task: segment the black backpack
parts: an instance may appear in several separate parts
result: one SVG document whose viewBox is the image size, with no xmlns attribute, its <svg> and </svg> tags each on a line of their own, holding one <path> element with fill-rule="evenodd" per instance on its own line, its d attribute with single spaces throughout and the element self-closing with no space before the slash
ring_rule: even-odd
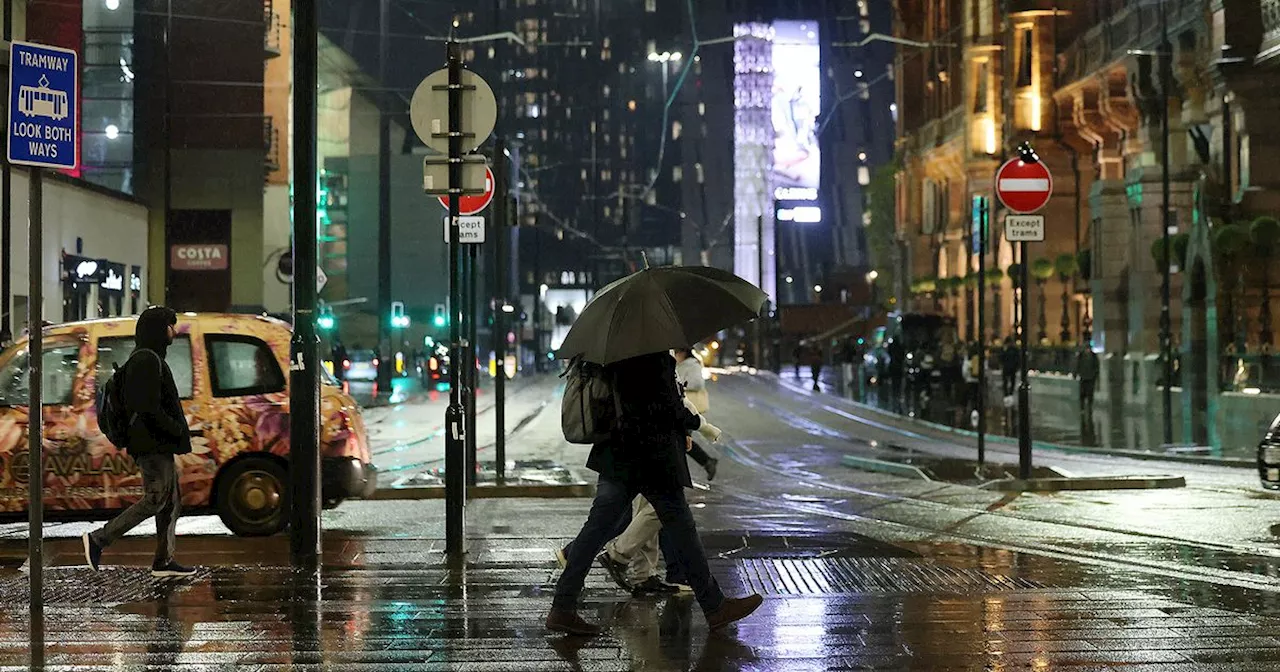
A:
<svg viewBox="0 0 1280 672">
<path fill-rule="evenodd" d="M 609 439 L 618 428 L 622 414 L 621 406 L 614 384 L 613 376 L 600 365 L 584 361 L 579 357 L 571 361 L 569 367 L 560 377 L 567 378 L 565 391 L 562 400 L 562 430 L 567 441 L 576 444 L 595 444 Z"/>
<path fill-rule="evenodd" d="M 134 352 L 122 367 L 113 363 L 113 373 L 104 384 L 98 399 L 97 407 L 98 425 L 101 432 L 116 448 L 127 449 L 129 431 L 134 415 L 128 412 L 124 404 L 122 372 L 127 369 L 129 361 L 140 351 L 154 352 L 142 349 Z"/>
</svg>

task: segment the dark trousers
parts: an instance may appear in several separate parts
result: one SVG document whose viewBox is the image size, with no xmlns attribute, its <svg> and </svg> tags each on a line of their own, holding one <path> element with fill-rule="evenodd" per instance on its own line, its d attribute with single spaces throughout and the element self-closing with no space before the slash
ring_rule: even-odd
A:
<svg viewBox="0 0 1280 672">
<path fill-rule="evenodd" d="M 570 543 L 566 567 L 556 584 L 552 607 L 560 609 L 575 609 L 587 574 L 595 557 L 614 534 L 618 521 L 630 507 L 636 495 L 643 495 L 655 509 L 668 540 L 664 553 L 669 553 L 667 562 L 681 569 L 705 614 L 719 610 L 725 597 L 708 566 L 707 560 L 682 488 L 655 488 L 616 481 L 601 477 L 598 482 L 596 495 L 586 522 L 576 538 Z"/>
<path fill-rule="evenodd" d="M 144 489 L 143 497 L 110 521 L 101 529 L 91 533 L 93 542 L 104 548 L 112 544 L 147 518 L 155 516 L 157 532 L 157 545 L 154 563 L 159 566 L 172 562 L 175 543 L 176 523 L 180 513 L 180 495 L 174 455 L 168 454 L 147 454 L 135 457 L 134 461 L 141 472 Z"/>
<path fill-rule="evenodd" d="M 1002 372 L 1003 392 L 1005 397 L 1013 395 L 1016 389 L 1018 372 L 1017 371 L 1009 372 Z"/>
</svg>

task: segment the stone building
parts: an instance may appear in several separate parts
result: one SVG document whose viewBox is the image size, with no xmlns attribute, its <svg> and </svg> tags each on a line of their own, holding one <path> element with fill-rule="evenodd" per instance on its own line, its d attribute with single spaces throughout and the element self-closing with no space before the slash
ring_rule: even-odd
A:
<svg viewBox="0 0 1280 672">
<path fill-rule="evenodd" d="M 1159 403 L 1162 274 L 1153 247 L 1161 244 L 1163 209 L 1176 242 L 1170 290 L 1171 347 L 1178 361 L 1175 442 L 1222 446 L 1224 407 L 1237 392 L 1265 393 L 1276 386 L 1270 360 L 1270 309 L 1267 265 L 1254 245 L 1225 266 L 1213 242 L 1219 227 L 1256 218 L 1280 213 L 1280 170 L 1270 166 L 1280 157 L 1280 133 L 1274 131 L 1280 99 L 1273 90 L 1280 81 L 1280 0 L 896 0 L 895 35 L 914 46 L 901 46 L 896 67 L 899 158 L 897 220 L 902 275 L 919 279 L 971 276 L 980 263 L 971 212 L 986 198 L 991 211 L 985 267 L 1004 270 L 1018 259 L 1001 231 L 1003 212 L 992 191 L 995 169 L 1027 140 L 1053 173 L 1053 196 L 1046 209 L 1046 241 L 1028 244 L 1029 263 L 1072 255 L 1086 263 L 1080 274 L 1053 275 L 1027 292 L 1027 332 L 1035 345 L 1064 346 L 1090 342 L 1106 359 L 1102 393 L 1119 414 L 1127 403 Z M 963 334 L 975 335 L 976 291 L 972 284 L 918 283 L 911 307 L 955 314 Z M 985 339 L 1001 339 L 1013 332 L 1014 289 L 1006 276 L 987 286 Z M 1163 203 L 1162 103 L 1168 101 L 1170 202 Z M 1170 81 L 1163 87 L 1159 61 L 1166 35 L 1171 55 Z M 1227 363 L 1221 355 L 1230 341 L 1237 358 Z M 1229 317 L 1219 306 L 1230 300 Z"/>
</svg>

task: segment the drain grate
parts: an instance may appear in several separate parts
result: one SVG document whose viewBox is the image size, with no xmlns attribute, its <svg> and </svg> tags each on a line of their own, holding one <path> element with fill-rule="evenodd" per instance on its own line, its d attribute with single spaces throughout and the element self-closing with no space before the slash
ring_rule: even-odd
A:
<svg viewBox="0 0 1280 672">
<path fill-rule="evenodd" d="M 701 539 L 708 556 L 734 559 L 765 558 L 920 558 L 916 552 L 859 534 L 830 532 L 816 533 L 773 533 L 765 534 L 729 531 L 715 531 L 702 534 Z"/>
<path fill-rule="evenodd" d="M 81 567 L 47 567 L 44 572 L 44 604 L 94 604 L 111 605 L 139 601 L 152 601 L 162 599 L 190 587 L 192 583 L 209 579 L 212 573 L 207 569 L 201 569 L 192 578 L 176 579 L 159 579 L 151 577 L 148 568 L 106 568 L 96 573 Z M 0 581 L 0 604 L 26 604 L 29 600 L 28 578 L 23 574 Z"/>
<path fill-rule="evenodd" d="M 747 588 L 762 594 L 781 595 L 794 595 L 846 593 L 931 593 L 944 592 L 967 593 L 1044 588 L 1043 584 L 1030 580 L 989 573 L 980 570 L 952 567 L 914 558 L 863 558 L 832 557 L 822 558 L 746 558 L 735 563 L 740 578 Z"/>
</svg>

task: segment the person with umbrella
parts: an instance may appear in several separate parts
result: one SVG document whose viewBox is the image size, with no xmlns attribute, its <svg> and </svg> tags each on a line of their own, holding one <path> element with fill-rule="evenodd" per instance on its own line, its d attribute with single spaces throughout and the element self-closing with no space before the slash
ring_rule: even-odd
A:
<svg viewBox="0 0 1280 672">
<path fill-rule="evenodd" d="M 667 351 L 688 346 L 731 325 L 757 317 L 767 298 L 758 288 L 723 270 L 701 267 L 670 267 L 644 270 L 605 287 L 583 311 L 564 341 L 558 356 L 602 365 L 612 384 L 620 414 L 611 432 L 593 445 L 586 466 L 599 474 L 596 496 L 582 529 L 569 545 L 566 566 L 556 584 L 552 606 L 546 620 L 547 629 L 577 635 L 596 635 L 602 630 L 577 614 L 577 603 L 590 566 L 638 495 L 642 495 L 653 507 L 669 537 L 674 564 L 682 569 L 712 631 L 749 616 L 764 600 L 757 594 L 739 598 L 726 597 L 711 572 L 683 489 L 692 485 L 685 454 L 687 433 L 701 429 L 704 420 L 685 406 L 676 378 L 676 362 Z"/>
</svg>

